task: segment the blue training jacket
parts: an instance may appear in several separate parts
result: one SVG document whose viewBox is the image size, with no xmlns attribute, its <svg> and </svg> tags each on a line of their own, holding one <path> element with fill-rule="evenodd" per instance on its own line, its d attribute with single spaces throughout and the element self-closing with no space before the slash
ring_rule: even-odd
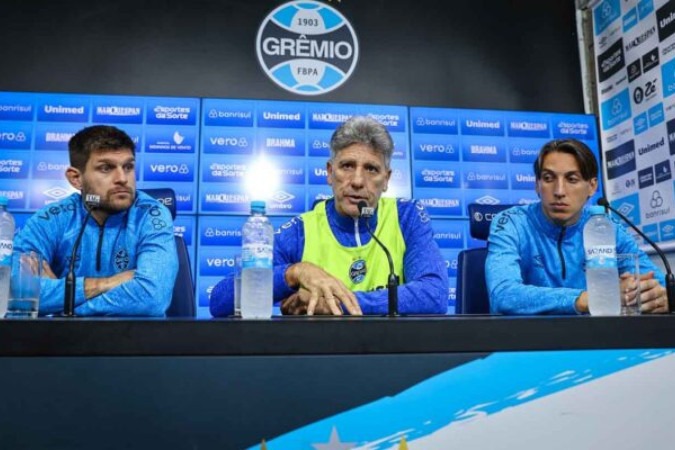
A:
<svg viewBox="0 0 675 450">
<path fill-rule="evenodd" d="M 163 316 L 170 303 L 178 267 L 171 214 L 161 203 L 144 193 L 137 190 L 137 197 L 128 210 L 109 216 L 102 227 L 92 217 L 88 220 L 75 263 L 76 284 L 75 313 L 82 316 L 107 315 L 132 316 Z M 76 193 L 56 203 L 51 204 L 38 211 L 28 220 L 15 240 L 15 249 L 36 251 L 43 256 L 58 279 L 42 278 L 39 315 L 63 313 L 65 278 L 68 273 L 72 250 L 86 213 L 80 194 Z M 127 270 L 135 270 L 133 279 L 87 301 L 84 292 L 84 278 L 108 277 Z"/>
<path fill-rule="evenodd" d="M 488 239 L 488 254 L 485 267 L 486 279 L 492 313 L 508 314 L 576 314 L 575 301 L 586 288 L 585 269 L 585 256 L 583 244 L 583 228 L 590 217 L 589 209 L 585 207 L 577 224 L 564 227 L 558 226 L 549 221 L 543 212 L 540 201 L 524 206 L 517 206 L 501 212 L 493 218 Z M 634 239 L 617 219 L 612 217 L 616 230 L 617 253 L 640 253 L 640 273 L 655 272 L 655 277 L 665 286 L 664 275 L 639 248 Z"/>
<path fill-rule="evenodd" d="M 403 261 L 405 284 L 398 287 L 399 310 L 400 314 L 443 314 L 447 313 L 448 295 L 448 282 L 446 265 L 434 240 L 430 219 L 423 205 L 413 200 L 397 199 L 397 207 L 399 222 L 406 248 Z M 280 227 L 275 234 L 274 253 L 274 301 L 279 302 L 296 291 L 286 284 L 285 273 L 289 266 L 301 261 L 305 242 L 303 221 L 300 217 L 296 217 Z M 353 218 L 342 216 L 336 211 L 333 199 L 327 201 L 326 210 L 330 227 L 339 243 L 344 246 L 353 247 L 357 245 L 356 229 L 358 230 L 360 243 L 365 246 L 371 238 L 367 231 L 364 219 L 359 219 L 358 228 Z M 217 284 L 212 291 L 210 298 L 210 308 L 213 316 L 225 316 L 233 313 L 233 279 L 229 276 Z M 388 294 L 386 289 L 369 292 L 354 292 L 364 314 L 383 314 L 387 312 Z M 377 212 L 370 220 L 371 229 L 375 230 L 377 226 Z"/>
</svg>

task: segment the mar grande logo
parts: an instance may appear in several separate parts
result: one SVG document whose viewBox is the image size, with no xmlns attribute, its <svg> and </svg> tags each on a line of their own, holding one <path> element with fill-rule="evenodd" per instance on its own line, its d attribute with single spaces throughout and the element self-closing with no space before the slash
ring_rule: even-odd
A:
<svg viewBox="0 0 675 450">
<path fill-rule="evenodd" d="M 257 57 L 262 68 L 272 81 L 282 88 L 293 93 L 307 96 L 325 94 L 339 87 L 349 79 L 358 63 L 359 47 L 357 37 L 351 25 L 343 15 L 331 6 L 310 0 L 300 0 L 285 3 L 273 10 L 263 21 L 258 31 L 256 46 Z"/>
</svg>

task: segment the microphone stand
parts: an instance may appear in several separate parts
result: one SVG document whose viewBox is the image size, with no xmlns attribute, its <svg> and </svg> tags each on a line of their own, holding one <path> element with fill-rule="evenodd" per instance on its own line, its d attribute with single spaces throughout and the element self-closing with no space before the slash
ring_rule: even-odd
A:
<svg viewBox="0 0 675 450">
<path fill-rule="evenodd" d="M 83 235 L 88 221 L 91 216 L 93 211 L 100 203 L 100 196 L 91 194 L 87 194 L 84 203 L 88 210 L 85 218 L 82 224 L 71 254 L 71 258 L 67 275 L 65 281 L 64 306 L 63 317 L 74 317 L 76 283 L 75 270 L 75 260 L 77 252 L 80 246 Z"/>
<path fill-rule="evenodd" d="M 383 250 L 387 258 L 389 266 L 389 274 L 387 283 L 388 297 L 388 316 L 394 317 L 398 315 L 398 294 L 397 289 L 399 282 L 398 276 L 395 273 L 393 261 L 390 253 L 384 244 L 375 236 L 370 227 L 369 220 L 374 215 L 374 208 L 367 206 L 366 202 L 362 201 L 358 205 L 360 217 L 365 218 L 366 228 L 370 235 Z"/>
<path fill-rule="evenodd" d="M 644 239 L 657 253 L 661 258 L 666 270 L 666 290 L 669 314 L 675 313 L 675 276 L 672 271 L 666 256 L 660 248 L 644 233 L 620 212 L 612 207 L 609 203 L 606 198 L 602 197 L 597 200 L 597 204 L 615 213 Z"/>
</svg>

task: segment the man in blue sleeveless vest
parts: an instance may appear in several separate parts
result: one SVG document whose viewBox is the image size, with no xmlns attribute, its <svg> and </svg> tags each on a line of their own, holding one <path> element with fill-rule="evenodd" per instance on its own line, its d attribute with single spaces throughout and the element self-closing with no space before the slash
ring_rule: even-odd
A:
<svg viewBox="0 0 675 450">
<path fill-rule="evenodd" d="M 331 156 L 327 164 L 328 184 L 332 187 L 333 198 L 319 203 L 310 211 L 281 226 L 275 237 L 274 260 L 274 300 L 282 301 L 281 309 L 284 314 L 383 314 L 387 312 L 388 294 L 386 289 L 389 267 L 386 256 L 367 231 L 366 219 L 375 234 L 391 252 L 395 271 L 401 281 L 398 290 L 399 312 L 403 314 L 445 313 L 447 309 L 448 289 L 447 269 L 433 236 L 430 219 L 422 205 L 414 201 L 380 197 L 387 190 L 391 172 L 390 163 L 394 145 L 390 135 L 384 126 L 372 118 L 356 116 L 348 120 L 335 131 L 331 139 Z M 214 316 L 224 315 L 223 299 L 230 295 L 231 284 L 224 280 L 215 287 L 211 294 L 211 311 Z M 371 219 L 361 218 L 358 206 L 361 201 L 376 209 Z"/>
</svg>

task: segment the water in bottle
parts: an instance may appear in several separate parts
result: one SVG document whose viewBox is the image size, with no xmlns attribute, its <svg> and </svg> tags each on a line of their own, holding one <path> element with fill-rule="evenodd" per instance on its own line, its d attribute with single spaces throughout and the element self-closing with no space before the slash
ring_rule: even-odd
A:
<svg viewBox="0 0 675 450">
<path fill-rule="evenodd" d="M 590 211 L 591 217 L 585 226 L 583 232 L 586 261 L 586 275 L 589 309 L 591 315 L 619 315 L 621 310 L 619 280 L 616 252 L 616 233 L 614 224 L 605 214 L 604 206 L 593 206 Z"/>
<path fill-rule="evenodd" d="M 251 201 L 251 215 L 243 226 L 242 233 L 242 257 L 241 294 L 241 316 L 245 319 L 267 319 L 271 317 L 273 305 L 273 250 L 274 230 L 269 220 L 265 215 L 265 202 L 259 201 Z"/>
<path fill-rule="evenodd" d="M 7 210 L 8 200 L 5 196 L 0 196 L 0 318 L 4 318 L 7 311 L 8 302 L 12 252 L 13 248 L 13 241 L 15 229 L 15 223 L 11 214 Z"/>
</svg>

